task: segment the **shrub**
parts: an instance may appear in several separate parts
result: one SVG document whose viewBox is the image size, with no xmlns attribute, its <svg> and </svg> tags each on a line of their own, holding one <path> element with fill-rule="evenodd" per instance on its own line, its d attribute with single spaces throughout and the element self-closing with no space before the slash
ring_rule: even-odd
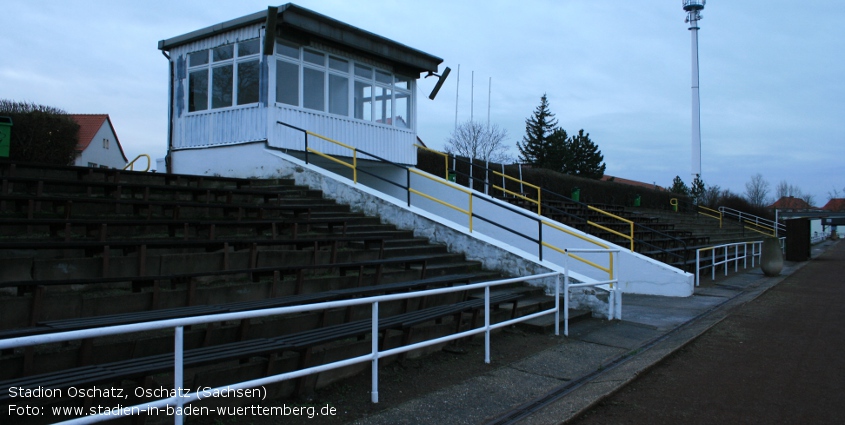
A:
<svg viewBox="0 0 845 425">
<path fill-rule="evenodd" d="M 72 164 L 76 156 L 76 148 L 78 141 L 79 125 L 64 111 L 57 108 L 25 102 L 17 102 L 9 100 L 0 100 L 0 115 L 12 117 L 13 126 L 11 133 L 9 159 L 24 162 L 34 162 L 64 165 Z"/>
</svg>

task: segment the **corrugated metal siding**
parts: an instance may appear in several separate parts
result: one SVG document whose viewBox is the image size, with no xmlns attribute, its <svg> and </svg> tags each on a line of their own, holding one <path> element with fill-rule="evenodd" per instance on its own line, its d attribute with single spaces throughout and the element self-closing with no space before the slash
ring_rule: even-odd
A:
<svg viewBox="0 0 845 425">
<path fill-rule="evenodd" d="M 204 49 L 207 49 L 236 42 L 260 37 L 262 34 L 262 24 L 255 24 L 255 25 L 239 28 L 235 30 L 183 45 L 175 48 L 170 52 L 172 57 L 175 55 L 184 55 L 188 53 Z"/>
<path fill-rule="evenodd" d="M 219 110 L 197 114 L 188 115 L 176 120 L 174 135 L 174 148 L 181 148 L 196 147 L 262 140 L 266 140 L 266 108 L 255 106 L 243 108 Z"/>
<path fill-rule="evenodd" d="M 390 161 L 405 164 L 416 164 L 416 152 L 413 145 L 416 141 L 415 133 L 411 131 L 324 114 L 280 107 L 273 107 L 270 112 L 273 122 L 280 121 L 321 135 L 379 156 Z M 304 150 L 304 142 L 300 132 L 293 131 L 282 125 L 276 124 L 272 128 L 270 140 L 272 146 L 287 149 Z M 350 150 L 310 136 L 309 141 L 317 150 L 334 155 L 350 156 Z"/>
</svg>

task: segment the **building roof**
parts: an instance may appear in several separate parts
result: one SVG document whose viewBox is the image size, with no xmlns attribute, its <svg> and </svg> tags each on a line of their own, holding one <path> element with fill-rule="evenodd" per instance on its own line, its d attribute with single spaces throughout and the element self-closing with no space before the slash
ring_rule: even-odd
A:
<svg viewBox="0 0 845 425">
<path fill-rule="evenodd" d="M 278 5 L 275 31 L 277 35 L 309 39 L 313 38 L 372 56 L 417 73 L 426 72 L 437 72 L 437 66 L 444 61 L 437 57 L 412 48 L 405 45 L 293 4 Z M 277 8 L 270 7 L 267 11 L 261 11 L 158 42 L 158 49 L 168 51 L 175 47 L 247 26 L 272 21 L 270 12 Z"/>
<path fill-rule="evenodd" d="M 822 210 L 829 211 L 838 212 L 845 211 L 845 198 L 831 198 L 823 208 L 822 206 Z"/>
<path fill-rule="evenodd" d="M 790 210 L 808 210 L 814 208 L 801 198 L 796 198 L 792 196 L 784 196 L 774 203 L 768 207 L 769 209 Z"/>
<path fill-rule="evenodd" d="M 70 117 L 75 120 L 80 127 L 78 138 L 78 142 L 76 150 L 80 152 L 84 151 L 90 144 L 93 139 L 104 123 L 108 123 L 124 161 L 128 161 L 123 150 L 116 133 L 109 118 L 108 114 L 71 114 Z"/>
<path fill-rule="evenodd" d="M 609 181 L 628 185 L 646 188 L 661 191 L 665 191 L 665 189 L 655 184 L 648 183 L 627 179 L 608 175 L 604 175 L 601 179 L 603 181 Z"/>
</svg>

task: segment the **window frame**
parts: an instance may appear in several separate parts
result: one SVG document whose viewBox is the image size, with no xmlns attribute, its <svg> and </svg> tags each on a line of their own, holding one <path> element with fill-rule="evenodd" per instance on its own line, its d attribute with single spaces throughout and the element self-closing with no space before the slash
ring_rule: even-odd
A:
<svg viewBox="0 0 845 425">
<path fill-rule="evenodd" d="M 416 108 L 414 91 L 416 79 L 411 76 L 397 74 L 387 69 L 338 54 L 327 52 L 315 47 L 295 44 L 286 40 L 276 39 L 277 47 L 274 55 L 276 71 L 274 76 L 276 89 L 273 94 L 273 103 L 278 107 L 290 108 L 314 113 L 318 113 L 376 125 L 412 131 L 415 129 L 414 113 Z M 296 85 L 298 104 L 294 105 L 279 100 L 279 62 L 297 66 L 298 70 Z M 316 109 L 305 106 L 305 78 L 306 70 L 319 71 L 323 74 L 322 109 Z M 333 110 L 332 76 L 346 79 L 346 107 Z M 362 118 L 358 118 L 358 112 L 355 96 L 358 83 L 367 84 L 370 88 L 369 111 L 362 111 Z M 374 96 L 377 90 L 388 90 L 390 117 L 383 117 L 382 122 L 377 121 L 376 103 Z M 401 104 L 404 97 L 406 104 L 406 108 L 401 115 L 404 124 L 397 125 L 397 105 Z M 306 59 L 306 55 L 311 53 L 322 55 L 322 65 Z M 357 65 L 371 69 L 368 77 L 359 76 L 356 72 Z M 346 63 L 346 71 L 341 70 L 333 66 L 333 61 Z M 290 49 L 297 49 L 298 58 L 291 57 L 292 50 L 281 53 L 283 48 Z M 345 113 L 334 112 L 345 108 Z M 385 76 L 389 76 L 389 82 L 385 81 Z M 383 79 L 379 81 L 379 73 Z"/>
<path fill-rule="evenodd" d="M 187 83 L 188 87 L 186 91 L 188 114 L 201 114 L 224 110 L 258 106 L 260 102 L 260 69 L 262 44 L 259 38 L 244 39 L 209 48 L 194 51 L 186 53 L 187 61 Z M 255 102 L 239 103 L 242 93 L 240 93 L 242 87 L 240 75 L 240 65 L 256 62 L 258 71 L 256 75 L 255 88 L 258 92 L 255 97 Z M 224 68 L 231 67 L 231 80 L 228 85 L 226 94 L 230 99 L 230 104 L 215 107 L 214 76 L 215 70 Z M 191 109 L 193 105 L 191 101 L 193 87 L 191 80 L 191 73 L 201 73 L 205 72 L 205 108 L 199 109 Z M 215 60 L 214 51 L 231 45 L 231 57 Z M 242 43 L 257 43 L 256 49 L 250 53 L 241 54 Z M 204 52 L 205 59 L 196 65 L 191 66 L 191 60 Z M 248 50 L 245 45 L 243 50 Z"/>
</svg>

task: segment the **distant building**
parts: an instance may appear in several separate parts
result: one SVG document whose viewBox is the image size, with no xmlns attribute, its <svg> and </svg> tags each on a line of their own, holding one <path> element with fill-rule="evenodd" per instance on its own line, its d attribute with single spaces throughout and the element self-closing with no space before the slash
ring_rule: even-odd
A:
<svg viewBox="0 0 845 425">
<path fill-rule="evenodd" d="M 69 116 L 80 125 L 78 145 L 76 149 L 77 155 L 73 165 L 106 168 L 124 168 L 128 162 L 109 117 L 107 114 L 73 114 Z"/>
<path fill-rule="evenodd" d="M 830 199 L 824 207 L 821 208 L 825 211 L 838 212 L 845 212 L 845 198 L 834 198 Z"/>
<path fill-rule="evenodd" d="M 784 196 L 774 203 L 767 208 L 771 210 L 776 209 L 780 211 L 806 211 L 817 208 L 810 205 L 802 199 L 791 196 Z"/>
<path fill-rule="evenodd" d="M 309 131 L 400 164 L 416 164 L 417 118 L 417 81 L 423 73 L 436 72 L 442 59 L 293 4 L 285 5 L 217 24 L 159 42 L 158 47 L 170 61 L 170 83 L 168 154 L 170 172 L 250 177 L 273 175 L 276 152 L 299 157 L 306 151 L 305 134 L 286 125 Z M 322 152 L 332 155 L 352 157 L 350 149 L 310 136 L 309 141 Z M 358 155 L 359 165 L 366 167 L 366 155 Z M 384 16 L 377 19 L 392 19 L 396 17 Z M 396 19 L 396 25 L 408 24 Z"/>
</svg>

